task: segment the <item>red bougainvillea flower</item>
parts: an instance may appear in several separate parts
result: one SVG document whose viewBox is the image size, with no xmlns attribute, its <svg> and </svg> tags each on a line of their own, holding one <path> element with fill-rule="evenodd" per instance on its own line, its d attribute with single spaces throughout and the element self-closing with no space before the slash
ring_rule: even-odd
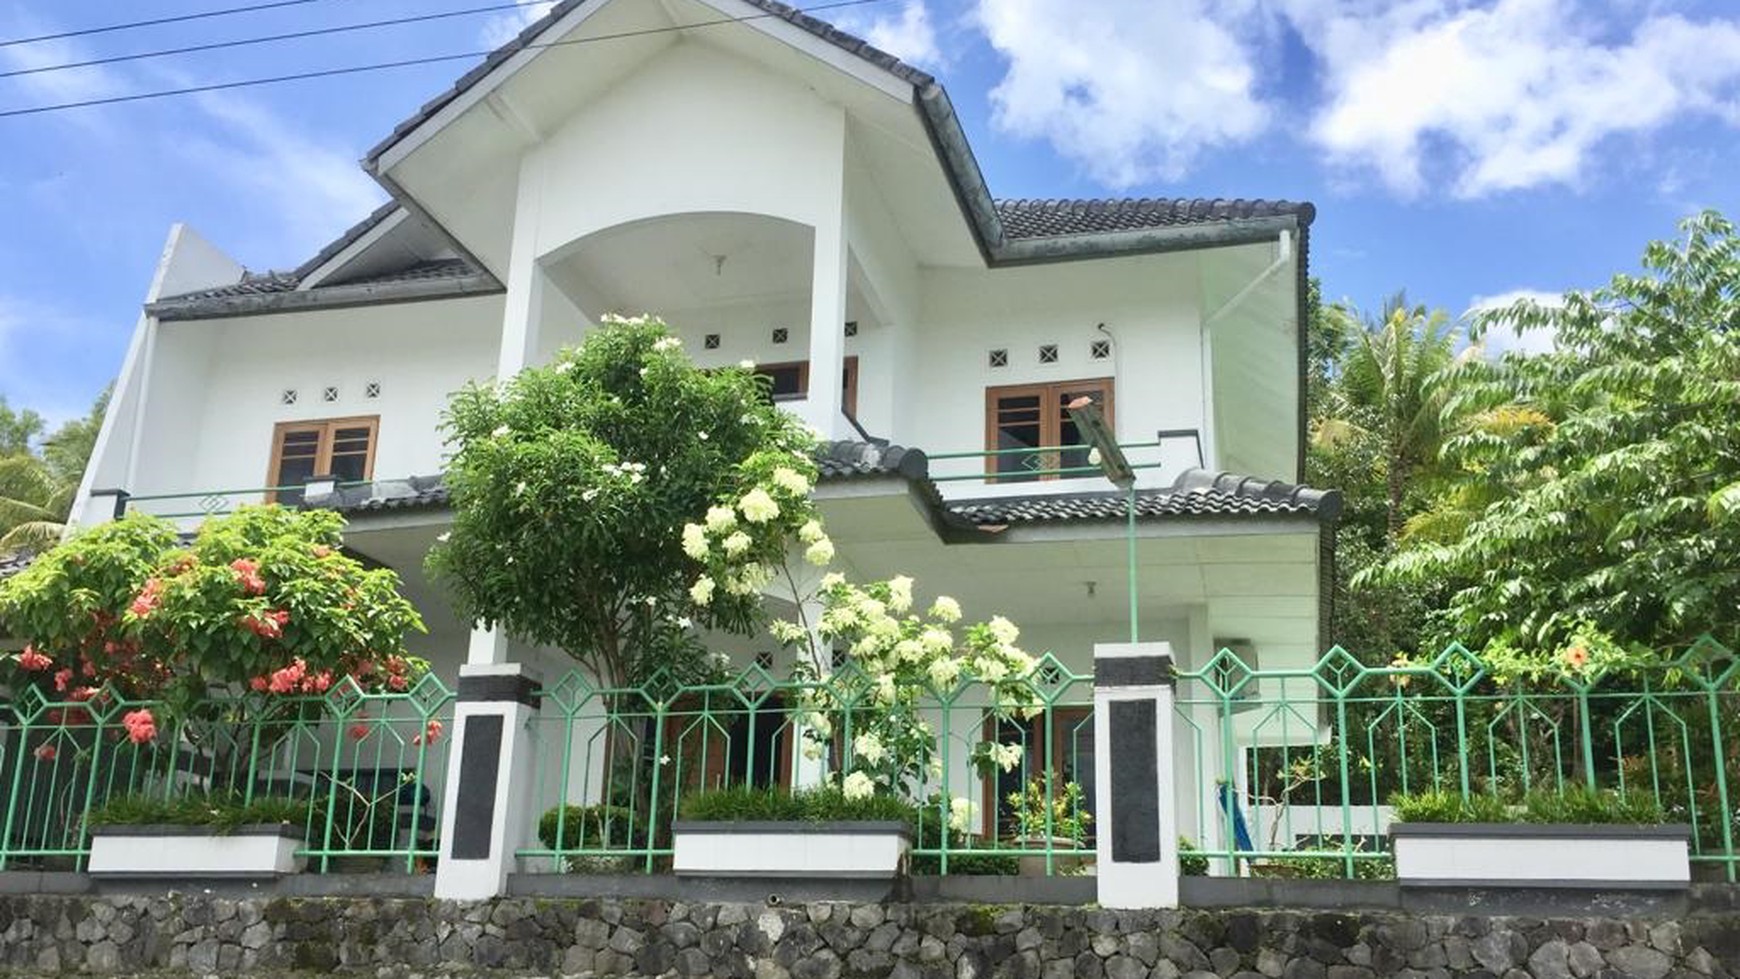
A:
<svg viewBox="0 0 1740 979">
<path fill-rule="evenodd" d="M 249 685 L 250 689 L 256 692 L 266 692 L 269 688 L 270 682 L 270 678 L 264 675 L 254 677 L 249 680 Z"/>
<path fill-rule="evenodd" d="M 132 603 L 130 610 L 137 617 L 146 617 L 159 605 L 163 583 L 159 578 L 153 577 L 148 579 L 144 588 Z"/>
<path fill-rule="evenodd" d="M 432 744 L 441 737 L 444 730 L 444 725 L 439 719 L 431 719 L 427 724 L 426 729 L 427 739 L 428 743 Z"/>
<path fill-rule="evenodd" d="M 352 724 L 349 728 L 349 733 L 352 738 L 359 741 L 367 737 L 372 729 L 370 725 L 360 721 Z"/>
<path fill-rule="evenodd" d="M 137 744 L 144 744 L 154 739 L 157 732 L 154 716 L 148 707 L 123 714 L 122 722 L 132 743 Z"/>
<path fill-rule="evenodd" d="M 302 691 L 306 693 L 324 693 L 330 688 L 333 681 L 333 676 L 331 670 L 324 670 L 318 674 L 306 676 L 302 681 L 301 686 Z"/>
<path fill-rule="evenodd" d="M 241 584 L 245 594 L 257 596 L 265 592 L 265 582 L 259 571 L 258 562 L 245 558 L 239 558 L 231 562 L 230 567 L 236 574 L 237 580 Z"/>
<path fill-rule="evenodd" d="M 408 679 L 402 674 L 395 673 L 389 675 L 386 679 L 386 686 L 391 690 L 395 692 L 403 692 L 408 689 Z"/>
<path fill-rule="evenodd" d="M 57 692 L 63 692 L 67 691 L 74 676 L 74 671 L 70 668 L 63 668 L 54 674 L 54 685 Z"/>
<path fill-rule="evenodd" d="M 52 761 L 56 756 L 57 752 L 55 747 L 51 744 L 45 744 L 39 746 L 33 751 L 33 755 L 40 761 Z"/>
<path fill-rule="evenodd" d="M 272 673 L 268 685 L 269 692 L 279 694 L 295 693 L 306 677 L 306 663 L 299 656 L 288 665 Z"/>
<path fill-rule="evenodd" d="M 19 666 L 23 669 L 29 671 L 39 671 L 49 669 L 53 664 L 53 658 L 42 653 L 30 645 L 26 645 L 18 657 Z"/>
</svg>

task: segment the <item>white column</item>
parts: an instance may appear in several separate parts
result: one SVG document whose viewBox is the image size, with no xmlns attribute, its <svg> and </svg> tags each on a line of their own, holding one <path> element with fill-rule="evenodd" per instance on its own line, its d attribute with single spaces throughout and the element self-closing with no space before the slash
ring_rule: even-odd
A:
<svg viewBox="0 0 1740 979">
<path fill-rule="evenodd" d="M 1173 756 L 1173 692 L 1171 647 L 1167 642 L 1096 644 L 1095 667 L 1096 876 L 1098 904 L 1108 908 L 1170 908 L 1178 905 L 1179 877 Z"/>
<path fill-rule="evenodd" d="M 502 664 L 511 661 L 506 634 L 496 628 L 474 627 L 470 632 L 467 655 L 467 664 Z"/>
<path fill-rule="evenodd" d="M 537 681 L 518 664 L 467 664 L 461 667 L 454 718 L 454 736 L 441 811 L 440 854 L 433 895 L 443 900 L 481 900 L 505 894 L 509 874 L 515 870 L 516 853 L 532 836 L 532 792 L 537 754 L 534 718 L 538 706 Z"/>
<path fill-rule="evenodd" d="M 527 156 L 521 169 L 504 303 L 504 312 L 497 372 L 497 379 L 505 381 L 534 361 L 538 349 L 545 288 L 549 287 L 546 276 L 538 263 L 537 240 L 542 184 L 542 169 L 537 153 Z"/>
<path fill-rule="evenodd" d="M 849 258 L 843 195 L 839 207 L 828 211 L 814 228 L 808 392 L 803 417 L 827 439 L 851 438 L 845 431 L 841 405 L 843 392 L 844 336 Z"/>
</svg>

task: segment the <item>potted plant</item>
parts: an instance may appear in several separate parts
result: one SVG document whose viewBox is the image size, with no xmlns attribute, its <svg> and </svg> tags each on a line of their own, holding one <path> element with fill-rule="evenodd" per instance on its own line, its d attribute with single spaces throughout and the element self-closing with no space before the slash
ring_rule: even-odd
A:
<svg viewBox="0 0 1740 979">
<path fill-rule="evenodd" d="M 1092 857 L 1082 852 L 1092 817 L 1085 809 L 1082 787 L 1074 781 L 1066 781 L 1054 792 L 1052 775 L 1033 776 L 1022 789 L 1009 794 L 1006 799 L 1012 811 L 1017 833 L 1015 843 L 1024 850 L 1041 852 L 1024 854 L 1020 859 L 1020 873 L 1024 876 L 1044 876 L 1049 873 L 1064 874 L 1080 873 Z"/>
<path fill-rule="evenodd" d="M 246 801 L 238 794 L 162 798 L 154 796 L 124 796 L 88 813 L 92 841 L 87 871 L 95 876 L 157 877 L 162 876 L 267 877 L 298 872 L 306 861 L 297 853 L 303 847 L 303 830 L 308 811 L 307 799 L 269 798 Z"/>
<path fill-rule="evenodd" d="M 1689 887 L 1689 826 L 1665 823 L 1659 803 L 1647 795 L 1573 786 L 1560 791 L 1532 791 L 1515 806 L 1489 794 L 1472 796 L 1436 791 L 1394 797 L 1391 833 L 1397 879 L 1402 886 L 1505 886 L 1574 888 L 1672 889 Z"/>
<path fill-rule="evenodd" d="M 905 873 L 915 812 L 910 804 L 887 796 L 848 797 L 841 789 L 826 787 L 788 793 L 782 790 L 735 787 L 700 793 L 685 799 L 673 828 L 673 867 L 675 874 L 732 877 L 765 877 L 891 878 Z"/>
</svg>

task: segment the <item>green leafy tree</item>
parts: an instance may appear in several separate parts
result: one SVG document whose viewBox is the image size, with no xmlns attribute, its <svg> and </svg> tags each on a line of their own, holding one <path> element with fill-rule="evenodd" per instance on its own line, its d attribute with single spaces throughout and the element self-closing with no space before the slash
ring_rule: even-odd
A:
<svg viewBox="0 0 1740 979">
<path fill-rule="evenodd" d="M 594 677 L 613 685 L 637 682 L 664 668 L 678 678 L 695 676 L 707 663 L 694 626 L 749 634 L 762 615 L 758 588 L 720 589 L 703 604 L 692 595 L 693 565 L 682 549 L 682 529 L 744 483 L 744 464 L 777 456 L 808 477 L 813 437 L 801 423 L 772 405 L 763 382 L 746 367 L 704 372 L 693 365 L 658 320 L 613 318 L 545 366 L 530 368 L 503 382 L 470 385 L 454 396 L 443 419 L 453 452 L 447 475 L 454 515 L 451 531 L 430 553 L 429 568 L 448 586 L 459 614 L 470 621 L 500 627 L 519 639 L 564 649 Z"/>
<path fill-rule="evenodd" d="M 7 456 L 30 453 L 35 440 L 42 434 L 46 422 L 36 411 L 28 409 L 15 410 L 8 405 L 4 396 L 0 394 L 0 456 Z"/>
<path fill-rule="evenodd" d="M 1496 363 L 1469 363 L 1445 376 L 1452 407 L 1472 413 L 1509 413 L 1511 432 L 1472 431 L 1447 443 L 1444 457 L 1471 489 L 1460 536 L 1416 539 L 1385 565 L 1381 577 L 1400 582 L 1452 582 L 1444 629 L 1471 644 L 1497 643 L 1547 655 L 1590 626 L 1627 644 L 1668 652 L 1707 631 L 1730 637 L 1740 633 L 1740 360 L 1740 240 L 1730 222 L 1709 211 L 1684 223 L 1680 241 L 1652 243 L 1644 251 L 1642 275 L 1618 274 L 1603 288 L 1568 293 L 1561 307 L 1525 301 L 1481 316 L 1476 333 L 1503 328 L 1553 330 L 1556 348 L 1540 355 L 1507 354 Z"/>
</svg>

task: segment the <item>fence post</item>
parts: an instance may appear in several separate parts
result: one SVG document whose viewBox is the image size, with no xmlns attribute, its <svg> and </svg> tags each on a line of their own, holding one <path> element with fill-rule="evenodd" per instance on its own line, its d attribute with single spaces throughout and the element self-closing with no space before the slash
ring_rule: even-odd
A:
<svg viewBox="0 0 1740 979">
<path fill-rule="evenodd" d="M 1163 642 L 1095 644 L 1094 706 L 1097 897 L 1099 905 L 1110 908 L 1165 908 L 1177 906 L 1179 883 L 1173 743 L 1174 680 L 1170 644 Z"/>
<path fill-rule="evenodd" d="M 454 717 L 455 736 L 450 752 L 441 813 L 440 855 L 433 894 L 437 899 L 480 900 L 503 894 L 518 851 L 530 830 L 535 757 L 531 719 L 539 706 L 538 683 L 520 663 L 472 663 L 460 667 Z"/>
</svg>

